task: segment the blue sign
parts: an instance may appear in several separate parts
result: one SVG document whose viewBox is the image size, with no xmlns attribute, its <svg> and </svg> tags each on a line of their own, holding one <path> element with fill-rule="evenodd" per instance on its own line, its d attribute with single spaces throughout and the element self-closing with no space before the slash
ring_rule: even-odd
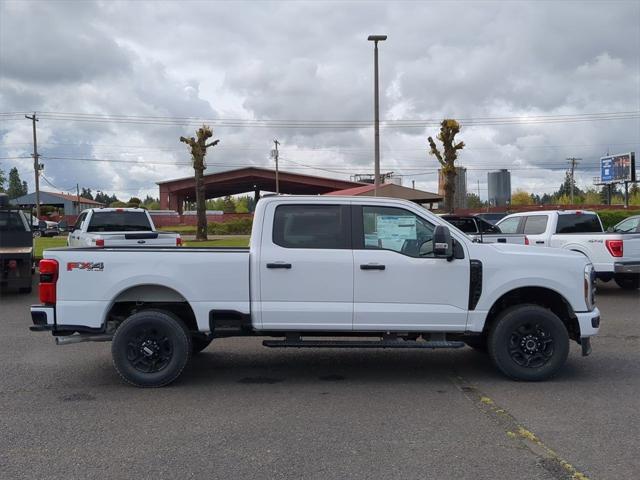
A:
<svg viewBox="0 0 640 480">
<path fill-rule="evenodd" d="M 636 180 L 635 169 L 635 156 L 633 151 L 632 153 L 620 154 L 600 158 L 600 180 L 604 183 L 627 182 L 632 182 Z"/>
</svg>

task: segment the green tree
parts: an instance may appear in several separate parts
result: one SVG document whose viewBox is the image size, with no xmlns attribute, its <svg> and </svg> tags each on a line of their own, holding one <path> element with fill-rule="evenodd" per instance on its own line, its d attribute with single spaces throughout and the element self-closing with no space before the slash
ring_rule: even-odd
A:
<svg viewBox="0 0 640 480">
<path fill-rule="evenodd" d="M 597 205 L 602 203 L 601 192 L 595 188 L 591 187 L 592 188 L 587 188 L 584 192 L 583 196 L 583 200 L 584 204 L 591 205 Z"/>
<path fill-rule="evenodd" d="M 84 188 L 84 186 L 81 190 L 80 197 L 85 198 L 90 200 L 94 200 L 94 197 L 90 188 Z"/>
<path fill-rule="evenodd" d="M 455 186 L 456 171 L 455 166 L 455 161 L 458 155 L 458 150 L 464 149 L 464 142 L 455 143 L 455 137 L 459 132 L 461 128 L 460 124 L 454 119 L 444 119 L 441 123 L 440 131 L 436 138 L 442 143 L 443 149 L 443 153 L 438 149 L 432 137 L 428 136 L 428 141 L 430 148 L 430 154 L 435 156 L 441 165 L 444 178 L 445 202 L 445 210 L 452 213 L 454 208 Z"/>
<path fill-rule="evenodd" d="M 127 203 L 129 203 L 129 204 L 138 206 L 143 202 L 137 197 L 131 197 Z"/>
<path fill-rule="evenodd" d="M 28 189 L 26 183 L 21 180 L 19 173 L 16 167 L 10 169 L 8 183 L 7 194 L 10 199 L 14 199 L 28 193 Z"/>
<path fill-rule="evenodd" d="M 484 206 L 484 202 L 482 202 L 480 198 L 477 194 L 473 193 L 468 193 L 467 196 L 467 207 L 471 209 L 475 209 L 480 208 Z"/>
<path fill-rule="evenodd" d="M 223 207 L 222 209 L 224 213 L 235 213 L 236 209 L 236 206 L 234 201 L 232 197 L 230 196 L 226 196 L 223 200 Z"/>
<path fill-rule="evenodd" d="M 249 211 L 249 198 L 248 196 L 244 196 L 236 199 L 235 206 L 235 212 L 238 213 L 248 213 Z"/>
<path fill-rule="evenodd" d="M 207 144 L 207 140 L 213 136 L 211 128 L 204 124 L 196 133 L 197 139 L 193 137 L 188 138 L 180 136 L 180 141 L 189 146 L 193 164 L 196 187 L 196 197 L 197 221 L 196 240 L 207 240 L 207 224 L 205 198 L 205 191 L 203 177 L 204 170 L 206 169 L 205 158 L 208 148 L 213 147 L 219 143 L 218 139 Z"/>
<path fill-rule="evenodd" d="M 515 206 L 530 205 L 534 205 L 534 200 L 531 195 L 527 192 L 521 189 L 517 189 L 511 196 L 511 205 Z"/>
<path fill-rule="evenodd" d="M 0 169 L 0 193 L 4 193 L 5 192 L 4 185 L 6 181 L 4 170 Z"/>
</svg>

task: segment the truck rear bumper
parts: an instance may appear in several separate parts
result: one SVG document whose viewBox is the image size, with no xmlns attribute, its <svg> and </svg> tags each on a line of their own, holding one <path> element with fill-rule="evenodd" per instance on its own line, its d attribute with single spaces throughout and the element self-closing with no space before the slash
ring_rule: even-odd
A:
<svg viewBox="0 0 640 480">
<path fill-rule="evenodd" d="M 596 308 L 590 312 L 582 312 L 576 313 L 580 329 L 580 338 L 595 336 L 599 331 L 600 319 L 600 312 L 598 308 Z"/>
<path fill-rule="evenodd" d="M 30 309 L 33 325 L 29 327 L 31 331 L 48 331 L 53 330 L 55 323 L 55 311 L 54 307 L 39 305 L 32 305 Z"/>
<path fill-rule="evenodd" d="M 615 273 L 625 273 L 640 274 L 640 261 L 630 261 L 626 262 L 614 262 L 614 269 Z"/>
</svg>

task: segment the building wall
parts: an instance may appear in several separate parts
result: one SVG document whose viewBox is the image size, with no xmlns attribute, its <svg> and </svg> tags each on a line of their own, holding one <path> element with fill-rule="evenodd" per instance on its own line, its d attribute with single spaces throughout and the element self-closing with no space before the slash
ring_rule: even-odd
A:
<svg viewBox="0 0 640 480">
<path fill-rule="evenodd" d="M 505 169 L 488 173 L 488 199 L 491 206 L 503 207 L 511 203 L 511 191 L 510 172 Z"/>
</svg>

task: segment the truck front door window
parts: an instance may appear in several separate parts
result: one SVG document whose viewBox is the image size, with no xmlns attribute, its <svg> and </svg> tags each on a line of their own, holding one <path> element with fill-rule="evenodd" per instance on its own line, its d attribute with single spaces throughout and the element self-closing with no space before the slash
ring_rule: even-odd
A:
<svg viewBox="0 0 640 480">
<path fill-rule="evenodd" d="M 432 241 L 434 226 L 411 212 L 402 209 L 390 207 L 364 207 L 363 210 L 364 249 L 381 249 L 390 250 L 413 257 L 433 257 L 433 246 Z"/>
<path fill-rule="evenodd" d="M 520 223 L 521 217 L 511 217 L 513 218 L 508 218 L 500 222 L 497 226 L 502 234 L 514 234 L 518 232 L 518 228 Z"/>
</svg>

